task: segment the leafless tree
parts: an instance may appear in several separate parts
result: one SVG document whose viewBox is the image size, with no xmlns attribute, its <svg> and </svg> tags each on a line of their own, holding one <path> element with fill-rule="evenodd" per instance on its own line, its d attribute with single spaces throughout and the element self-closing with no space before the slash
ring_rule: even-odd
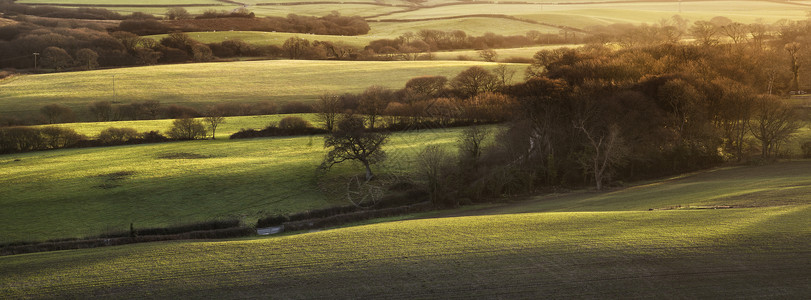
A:
<svg viewBox="0 0 811 300">
<path fill-rule="evenodd" d="M 47 123 L 52 124 L 72 121 L 74 115 L 72 109 L 64 105 L 60 104 L 51 104 L 43 106 L 40 110 L 41 115 L 42 114 L 45 119 Z"/>
<path fill-rule="evenodd" d="M 774 96 L 759 96 L 755 103 L 754 117 L 751 126 L 751 133 L 761 143 L 761 154 L 763 158 L 768 158 L 774 156 L 782 144 L 788 141 L 791 137 L 802 125 L 794 110 Z"/>
<path fill-rule="evenodd" d="M 339 95 L 329 94 L 322 94 L 314 106 L 317 120 L 324 123 L 324 128 L 331 132 L 335 127 L 338 117 L 342 112 L 342 107 Z"/>
<path fill-rule="evenodd" d="M 580 162 L 583 167 L 593 176 L 597 190 L 601 190 L 609 168 L 622 160 L 625 152 L 622 148 L 622 140 L 620 136 L 620 131 L 618 126 L 614 125 L 609 126 L 607 130 L 601 130 L 589 127 L 582 120 L 574 125 L 579 130 L 587 140 L 586 144 L 588 151 L 585 152 Z"/>
<path fill-rule="evenodd" d="M 715 46 L 718 42 L 717 37 L 718 31 L 718 27 L 714 24 L 710 22 L 706 21 L 696 21 L 693 26 L 691 26 L 689 30 L 690 34 L 694 37 L 699 44 L 705 46 Z"/>
<path fill-rule="evenodd" d="M 220 124 L 225 123 L 224 113 L 220 110 L 214 107 L 209 107 L 206 113 L 204 118 L 204 122 L 208 125 L 208 127 L 211 131 L 212 135 L 212 139 L 216 139 L 215 134 L 217 129 Z"/>
<path fill-rule="evenodd" d="M 478 51 L 479 56 L 485 61 L 488 62 L 495 62 L 498 56 L 498 54 L 495 50 L 491 49 L 485 49 Z"/>
<path fill-rule="evenodd" d="M 802 65 L 800 56 L 802 47 L 799 43 L 795 42 L 787 44 L 783 48 L 789 53 L 790 63 L 790 68 L 793 75 L 790 88 L 793 92 L 799 90 L 799 75 Z"/>
<path fill-rule="evenodd" d="M 375 128 L 375 125 L 378 118 L 385 109 L 392 96 L 392 92 L 384 87 L 375 85 L 368 88 L 364 91 L 360 98 L 360 102 L 358 108 L 359 112 L 365 115 L 367 119 L 370 128 Z"/>
<path fill-rule="evenodd" d="M 97 121 L 102 122 L 110 121 L 112 117 L 112 105 L 110 101 L 98 101 L 91 103 L 88 107 L 90 113 L 95 117 Z"/>
<path fill-rule="evenodd" d="M 458 145 L 460 153 L 460 158 L 462 166 L 469 167 L 473 169 L 476 169 L 479 163 L 486 141 L 491 135 L 491 131 L 489 128 L 481 126 L 471 126 L 464 129 L 458 141 Z"/>
<path fill-rule="evenodd" d="M 516 70 L 510 68 L 505 64 L 499 64 L 494 70 L 493 72 L 497 78 L 501 87 L 505 87 L 511 84 L 514 76 L 516 72 Z"/>
<path fill-rule="evenodd" d="M 495 76 L 484 68 L 478 66 L 474 66 L 467 69 L 458 74 L 451 82 L 451 85 L 465 97 L 469 97 L 482 92 L 493 91 L 497 88 L 498 82 L 496 76 Z"/>
<path fill-rule="evenodd" d="M 447 193 L 451 188 L 449 185 L 451 177 L 451 171 L 454 167 L 448 163 L 452 160 L 452 155 L 442 147 L 438 145 L 428 145 L 419 154 L 417 162 L 417 177 L 423 181 L 430 196 L 432 203 L 439 204 L 447 204 L 452 206 L 456 204 L 455 199 L 449 199 L 454 197 L 448 197 Z M 455 203 L 446 203 L 450 201 Z"/>
</svg>

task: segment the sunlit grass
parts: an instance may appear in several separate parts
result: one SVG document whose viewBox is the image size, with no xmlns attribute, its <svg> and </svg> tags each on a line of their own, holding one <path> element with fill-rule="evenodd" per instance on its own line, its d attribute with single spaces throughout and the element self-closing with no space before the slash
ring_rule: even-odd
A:
<svg viewBox="0 0 811 300">
<path fill-rule="evenodd" d="M 116 128 L 132 128 L 139 132 L 157 131 L 166 134 L 172 126 L 174 119 L 161 119 L 156 120 L 117 121 L 101 122 L 66 123 L 53 125 L 42 125 L 37 127 L 55 126 L 73 129 L 78 133 L 94 139 L 102 130 L 113 127 Z M 244 129 L 261 129 L 271 125 L 276 125 L 282 118 L 291 117 L 301 117 L 309 122 L 315 127 L 320 127 L 323 125 L 316 120 L 315 114 L 275 114 L 273 115 L 243 116 L 229 117 L 225 117 L 224 122 L 217 127 L 216 136 L 219 139 L 226 139 L 232 134 Z"/>
<path fill-rule="evenodd" d="M 312 102 L 323 93 L 359 93 L 370 86 L 377 85 L 400 90 L 410 78 L 426 75 L 438 75 L 452 77 L 471 66 L 496 67 L 494 63 L 450 61 L 383 62 L 273 60 L 260 61 L 169 65 L 36 75 L 24 75 L 0 82 L 0 115 L 36 115 L 40 107 L 53 103 L 59 103 L 69 106 L 79 113 L 86 111 L 88 104 L 97 101 L 112 101 L 118 103 L 127 103 L 149 100 L 159 100 L 163 105 L 178 104 L 201 108 L 211 104 L 227 102 L 250 103 L 269 101 L 282 103 L 291 101 Z M 524 70 L 524 65 L 512 65 L 520 73 Z"/>
<path fill-rule="evenodd" d="M 340 229 L 286 237 L 215 242 L 169 242 L 96 249 L 0 257 L 0 289 L 12 297 L 61 294 L 77 296 L 94 294 L 121 297 L 137 291 L 163 297 L 228 295 L 255 296 L 272 294 L 276 297 L 370 297 L 376 295 L 419 295 L 440 297 L 487 293 L 529 295 L 589 295 L 588 288 L 598 289 L 602 295 L 621 296 L 629 292 L 640 292 L 644 295 L 681 295 L 692 297 L 719 295 L 733 296 L 774 295 L 765 286 L 779 286 L 787 296 L 808 289 L 797 276 L 807 275 L 810 205 L 794 207 L 703 211 L 541 213 L 404 221 Z M 569 285 L 580 288 L 574 291 L 560 290 Z M 689 283 L 674 286 L 673 280 Z"/>
<path fill-rule="evenodd" d="M 498 54 L 497 59 L 499 61 L 503 61 L 513 59 L 532 59 L 537 52 L 543 50 L 551 50 L 561 48 L 577 48 L 583 45 L 575 44 L 569 44 L 565 45 L 558 45 L 538 46 L 517 48 L 493 49 Z M 483 60 L 480 56 L 478 50 L 458 50 L 456 51 L 445 51 L 432 53 L 437 60 L 451 60 L 458 59 L 461 57 L 468 59 L 476 60 L 480 61 Z M 516 77 L 515 80 L 524 80 L 520 77 Z"/>
<path fill-rule="evenodd" d="M 321 136 L 227 140 L 223 136 L 217 140 L 208 140 L 127 146 L 59 150 L 0 156 L 0 242 L 88 236 L 111 230 L 126 230 L 131 222 L 140 228 L 196 222 L 219 218 L 240 218 L 251 224 L 263 216 L 348 204 L 343 196 L 318 188 L 322 175 L 315 171 L 326 153 Z M 427 144 L 449 145 L 455 142 L 459 130 L 436 130 L 428 132 L 394 133 L 386 147 L 390 161 L 374 168 L 383 173 L 412 171 L 416 155 Z M 326 176 L 360 172 L 362 167 L 348 163 L 337 167 Z"/>
</svg>

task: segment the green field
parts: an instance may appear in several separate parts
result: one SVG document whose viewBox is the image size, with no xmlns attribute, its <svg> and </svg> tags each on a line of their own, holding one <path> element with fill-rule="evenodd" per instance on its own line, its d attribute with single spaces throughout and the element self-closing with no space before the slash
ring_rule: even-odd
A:
<svg viewBox="0 0 811 300">
<path fill-rule="evenodd" d="M 410 78 L 426 75 L 440 75 L 452 78 L 462 71 L 473 66 L 496 67 L 494 63 L 454 61 L 387 62 L 272 60 L 261 61 L 168 65 L 91 71 L 17 76 L 0 82 L 0 115 L 36 116 L 40 107 L 53 103 L 60 103 L 68 106 L 78 112 L 85 111 L 88 104 L 97 101 L 112 101 L 118 103 L 127 103 L 149 100 L 159 100 L 163 105 L 178 104 L 202 108 L 208 105 L 225 102 L 254 103 L 266 101 L 279 102 L 297 101 L 310 102 L 325 93 L 358 93 L 373 85 L 377 85 L 400 90 Z M 524 65 L 512 65 L 522 78 Z"/>
<path fill-rule="evenodd" d="M 679 15 L 691 22 L 710 19 L 717 16 L 724 16 L 741 23 L 773 23 L 783 19 L 796 20 L 805 19 L 809 3 L 797 2 L 749 1 L 689 1 L 685 2 L 667 1 L 634 1 L 622 3 L 599 3 L 602 1 L 571 1 L 564 3 L 544 0 L 527 1 L 535 4 L 507 4 L 503 3 L 473 4 L 456 1 L 437 0 L 424 2 L 417 10 L 399 6 L 409 4 L 404 1 L 364 1 L 370 4 L 345 3 L 291 5 L 255 5 L 271 3 L 289 3 L 298 1 L 271 1 L 251 0 L 242 2 L 249 5 L 248 9 L 260 16 L 286 16 L 291 13 L 314 16 L 322 16 L 336 11 L 345 16 L 356 15 L 368 18 L 371 30 L 366 36 L 347 38 L 334 37 L 330 39 L 322 37 L 312 39 L 342 40 L 349 45 L 361 45 L 362 41 L 383 38 L 394 38 L 406 32 L 416 32 L 423 29 L 462 30 L 471 35 L 480 35 L 489 32 L 505 35 L 524 34 L 528 31 L 535 30 L 546 33 L 558 33 L 561 25 L 588 30 L 589 26 L 619 23 L 642 24 L 656 24 L 675 15 Z M 168 9 L 162 5 L 176 4 L 211 5 L 215 6 L 191 6 L 186 9 L 193 14 L 200 14 L 208 9 L 229 11 L 240 6 L 212 0 L 185 0 L 181 2 L 162 0 L 153 0 L 146 2 L 127 0 L 110 1 L 90 0 L 72 0 L 68 2 L 52 0 L 24 0 L 19 3 L 104 4 L 123 5 L 109 8 L 125 14 L 138 11 L 162 16 Z M 276 44 L 283 35 L 271 34 L 269 38 L 248 34 L 236 34 L 247 40 L 257 39 L 259 43 Z M 537 21 L 550 26 L 500 18 L 473 16 L 478 14 L 490 14 L 511 16 L 526 20 Z M 210 37 L 200 36 L 202 40 L 218 41 L 218 33 Z M 411 20 L 406 22 L 377 22 L 382 20 Z M 154 6 L 130 7 L 125 5 L 137 4 Z M 435 5 L 453 3 L 457 5 L 435 6 Z"/>
<path fill-rule="evenodd" d="M 53 125 L 42 125 L 37 127 L 55 126 L 73 129 L 78 133 L 95 139 L 102 130 L 112 127 L 119 128 L 132 128 L 140 132 L 158 131 L 165 133 L 171 128 L 174 121 L 173 119 L 161 119 L 155 120 L 119 121 L 99 122 L 65 123 Z M 232 134 L 237 132 L 242 129 L 261 129 L 270 125 L 275 125 L 283 118 L 291 116 L 296 116 L 301 117 L 310 122 L 315 127 L 322 126 L 317 123 L 313 114 L 277 114 L 275 115 L 241 116 L 235 117 L 226 117 L 224 122 L 218 126 L 216 133 L 216 138 L 226 139 Z"/>
<path fill-rule="evenodd" d="M 568 44 L 566 45 L 558 45 L 540 46 L 517 48 L 493 49 L 498 55 L 497 60 L 500 61 L 519 58 L 530 59 L 539 51 L 544 50 L 551 50 L 561 48 L 577 48 L 583 46 L 578 44 Z M 484 60 L 480 56 L 478 50 L 458 50 L 456 51 L 452 51 L 436 52 L 432 53 L 436 60 L 450 60 L 459 59 L 460 56 L 474 60 L 480 61 Z M 523 78 L 517 77 L 515 78 L 520 80 Z"/>
<path fill-rule="evenodd" d="M 10 298 L 33 297 L 123 297 L 196 298 L 200 297 L 343 298 L 452 298 L 456 297 L 565 298 L 800 298 L 811 293 L 807 279 L 811 276 L 811 193 L 811 161 L 797 161 L 759 167 L 740 167 L 715 170 L 605 193 L 584 192 L 536 198 L 517 203 L 463 212 L 471 216 L 400 221 L 288 236 L 217 241 L 178 241 L 0 257 L 0 294 Z M 736 204 L 748 205 L 731 209 L 680 209 L 647 211 L 647 207 Z M 738 188 L 742 192 L 734 196 L 726 189 Z"/>
<path fill-rule="evenodd" d="M 320 191 L 319 187 L 322 177 L 315 171 L 325 154 L 322 137 L 263 138 L 244 140 L 226 140 L 222 134 L 220 139 L 127 146 L 60 150 L 0 156 L 0 227 L 0 243 L 23 240 L 43 240 L 64 237 L 79 237 L 127 229 L 131 221 L 140 228 L 189 223 L 219 218 L 240 218 L 251 224 L 261 217 L 271 214 L 287 213 L 350 203 L 340 194 Z M 455 142 L 459 130 L 399 133 L 392 136 L 386 148 L 390 161 L 374 168 L 384 173 L 412 170 L 414 157 L 427 144 L 449 145 Z M 362 168 L 347 162 L 328 173 L 328 177 L 361 172 Z"/>
<path fill-rule="evenodd" d="M 467 17 L 466 18 L 442 20 L 400 22 L 370 22 L 371 30 L 368 35 L 378 38 L 395 38 L 407 32 L 418 32 L 423 29 L 438 29 L 447 31 L 458 30 L 464 31 L 470 36 L 480 36 L 490 32 L 503 35 L 523 35 L 530 31 L 535 30 L 544 33 L 558 33 L 561 29 L 553 27 L 534 24 L 513 20 L 497 18 Z"/>
<path fill-rule="evenodd" d="M 622 3 L 556 4 L 470 4 L 427 8 L 385 16 L 380 19 L 416 19 L 450 17 L 485 13 L 490 14 L 500 14 L 535 20 L 547 23 L 583 28 L 590 25 L 605 25 L 614 23 L 651 24 L 678 14 L 689 20 L 708 20 L 716 16 L 725 16 L 736 21 L 751 23 L 759 21 L 770 23 L 783 19 L 804 19 L 807 7 L 793 4 L 764 1 L 698 1 L 681 3 L 681 13 L 678 2 L 640 2 Z M 568 20 L 552 17 L 547 19 L 546 15 L 557 16 L 565 16 Z"/>
</svg>

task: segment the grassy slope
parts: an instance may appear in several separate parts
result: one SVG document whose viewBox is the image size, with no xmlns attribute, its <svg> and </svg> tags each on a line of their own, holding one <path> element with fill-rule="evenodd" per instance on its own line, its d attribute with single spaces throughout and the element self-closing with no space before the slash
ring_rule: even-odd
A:
<svg viewBox="0 0 811 300">
<path fill-rule="evenodd" d="M 20 76 L 0 82 L 0 114 L 19 115 L 36 115 L 40 107 L 52 103 L 62 103 L 78 111 L 86 111 L 86 105 L 94 101 L 109 100 L 125 103 L 148 100 L 159 100 L 163 105 L 180 104 L 200 107 L 214 103 L 227 102 L 251 103 L 265 101 L 312 101 L 324 93 L 357 93 L 373 85 L 379 85 L 389 88 L 400 89 L 411 78 L 424 75 L 439 75 L 451 77 L 472 66 L 496 67 L 492 63 L 450 61 L 384 62 L 274 60 L 262 61 L 169 65 L 91 71 Z M 113 98 L 113 78 L 115 78 L 115 98 Z M 516 70 L 523 70 L 523 65 L 515 65 Z"/>
<path fill-rule="evenodd" d="M 578 44 L 569 44 L 565 45 L 560 45 L 538 46 L 518 48 L 493 49 L 498 55 L 497 60 L 501 61 L 514 58 L 522 58 L 531 59 L 538 51 L 545 50 L 551 50 L 561 48 L 577 48 L 583 46 Z M 433 54 L 436 60 L 451 60 L 458 59 L 461 55 L 474 60 L 483 60 L 479 55 L 479 50 L 455 50 L 457 51 L 435 52 Z M 514 79 L 520 79 L 518 76 Z"/>
<path fill-rule="evenodd" d="M 614 23 L 655 23 L 662 19 L 668 19 L 672 16 L 678 14 L 687 19 L 693 21 L 701 19 L 707 20 L 716 16 L 725 16 L 737 21 L 750 23 L 761 20 L 770 24 L 781 19 L 805 19 L 805 7 L 790 4 L 761 1 L 700 1 L 682 3 L 682 10 L 680 14 L 677 2 L 639 2 L 600 4 L 554 5 L 546 4 L 542 6 L 537 4 L 527 5 L 473 4 L 466 5 L 444 6 L 394 14 L 383 18 L 390 19 L 418 19 L 432 17 L 446 17 L 482 13 L 511 15 L 558 25 L 565 25 L 581 28 L 590 25 L 598 24 L 603 25 Z M 550 18 L 546 18 L 547 15 L 556 16 L 565 16 L 569 20 Z"/>
<path fill-rule="evenodd" d="M 158 131 L 165 133 L 171 128 L 174 121 L 173 119 L 162 119 L 156 120 L 119 121 L 101 122 L 66 123 L 53 125 L 56 126 L 74 129 L 78 133 L 92 138 L 97 137 L 102 130 L 112 127 L 119 128 L 131 128 L 135 129 L 139 132 Z M 216 133 L 217 139 L 226 139 L 232 134 L 242 129 L 261 129 L 272 124 L 277 124 L 279 120 L 286 117 L 295 116 L 301 117 L 308 121 L 315 126 L 321 126 L 316 122 L 314 114 L 277 114 L 275 115 L 243 116 L 233 117 L 226 117 L 224 123 L 218 126 Z M 51 125 L 41 125 L 40 127 L 53 126 Z"/>
<path fill-rule="evenodd" d="M 765 297 L 792 298 L 811 293 L 807 280 L 811 274 L 811 206 L 805 189 L 790 194 L 800 200 L 788 206 L 782 197 L 750 196 L 768 207 L 708 210 L 637 211 L 639 207 L 693 203 L 716 203 L 714 190 L 760 182 L 761 188 L 781 191 L 785 185 L 811 186 L 810 162 L 797 162 L 761 167 L 750 167 L 716 171 L 604 194 L 634 205 L 618 204 L 617 200 L 596 200 L 593 194 L 574 194 L 567 198 L 545 198 L 541 200 L 561 211 L 412 220 L 340 229 L 292 236 L 221 241 L 187 241 L 0 257 L 0 293 L 12 297 L 59 295 L 64 296 L 236 297 L 355 298 L 542 297 L 590 297 L 613 298 L 641 297 L 716 298 Z M 695 192 L 684 199 L 672 197 L 682 189 Z M 548 211 L 549 207 L 529 207 L 526 211 Z M 592 204 L 587 208 L 576 205 L 584 201 Z"/>
<path fill-rule="evenodd" d="M 113 147 L 61 150 L 0 156 L 0 243 L 21 240 L 41 240 L 63 237 L 76 237 L 99 234 L 108 230 L 124 230 L 133 221 L 137 227 L 163 226 L 221 218 L 244 218 L 249 224 L 266 215 L 348 204 L 339 191 L 322 192 L 319 188 L 320 175 L 315 172 L 325 153 L 322 137 L 265 138 L 245 140 L 210 140 Z M 374 168 L 378 171 L 387 173 L 411 169 L 414 158 L 424 145 L 433 143 L 449 145 L 455 141 L 458 130 L 437 130 L 429 132 L 411 132 L 394 134 L 386 148 L 390 162 Z M 362 168 L 348 162 L 326 175 L 330 178 L 343 174 L 359 172 Z"/>
</svg>

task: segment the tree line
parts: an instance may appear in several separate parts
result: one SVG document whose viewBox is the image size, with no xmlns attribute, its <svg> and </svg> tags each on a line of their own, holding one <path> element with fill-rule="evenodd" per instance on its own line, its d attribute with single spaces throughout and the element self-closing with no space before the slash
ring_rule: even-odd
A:
<svg viewBox="0 0 811 300">
<path fill-rule="evenodd" d="M 372 116 L 396 117 L 394 107 L 411 107 L 423 100 L 429 104 L 401 115 L 404 122 L 418 118 L 435 121 L 445 118 L 441 108 L 446 99 L 453 103 L 454 118 L 501 121 L 502 127 L 481 126 L 487 122 L 474 123 L 460 134 L 455 151 L 436 146 L 427 146 L 420 155 L 418 175 L 435 203 L 454 206 L 467 201 L 591 184 L 598 189 L 625 181 L 654 178 L 712 167 L 730 161 L 768 160 L 796 155 L 789 150 L 796 132 L 806 124 L 807 113 L 803 108 L 791 105 L 785 97 L 808 85 L 797 79 L 797 64 L 802 60 L 793 47 L 804 40 L 780 38 L 764 43 L 754 40 L 722 44 L 683 44 L 667 43 L 619 48 L 598 44 L 580 48 L 539 51 L 535 56 L 524 81 L 516 84 L 491 84 L 495 73 L 485 70 L 491 76 L 472 76 L 474 67 L 453 78 L 427 77 L 412 79 L 403 90 L 389 92 L 386 103 L 372 105 L 382 91 L 372 87 L 360 95 L 326 96 L 319 99 L 319 116 L 327 127 L 356 117 L 324 113 L 345 110 L 352 99 L 358 99 L 355 110 L 362 115 L 366 132 L 373 132 L 380 120 Z M 333 140 L 343 136 L 333 134 L 326 143 L 332 153 L 357 153 Z M 386 158 L 379 152 L 377 158 L 365 164 L 368 178 L 372 178 L 369 166 Z M 804 157 L 811 155 L 811 143 L 801 140 Z M 483 98 L 501 98 L 489 109 Z M 336 129 L 344 134 L 359 130 L 355 120 L 351 129 Z M 477 117 L 466 114 L 477 110 L 492 113 Z M 325 167 L 339 160 L 332 154 L 325 161 Z"/>
</svg>

